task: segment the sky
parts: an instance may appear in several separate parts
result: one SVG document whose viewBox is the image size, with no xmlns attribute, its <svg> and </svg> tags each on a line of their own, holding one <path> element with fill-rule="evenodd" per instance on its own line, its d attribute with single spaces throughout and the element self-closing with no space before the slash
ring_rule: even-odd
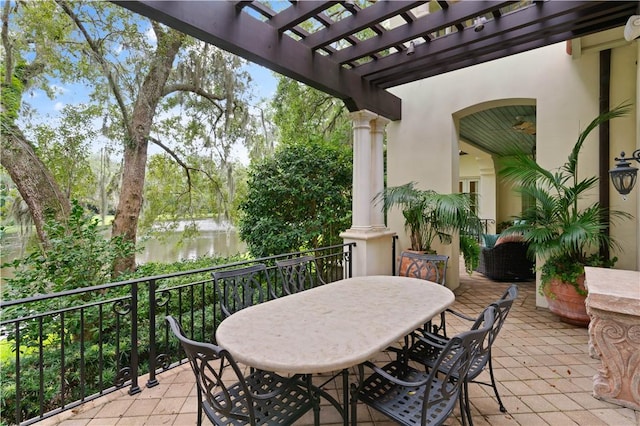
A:
<svg viewBox="0 0 640 426">
<path fill-rule="evenodd" d="M 88 89 L 82 84 L 63 84 L 59 83 L 54 85 L 57 95 L 54 99 L 50 99 L 42 90 L 34 90 L 27 95 L 27 102 L 42 115 L 46 115 L 57 116 L 64 106 L 78 104 L 88 101 Z M 277 85 L 277 80 L 272 71 L 257 64 L 248 63 L 247 69 L 252 77 L 253 83 L 254 93 L 256 100 L 271 98 L 275 93 Z"/>
<path fill-rule="evenodd" d="M 33 90 L 26 94 L 24 101 L 36 111 L 36 121 L 40 121 L 54 125 L 59 122 L 63 108 L 68 105 L 77 105 L 89 102 L 89 89 L 82 83 L 64 83 L 54 80 L 49 82 L 50 86 L 54 87 L 56 95 L 51 99 L 43 90 Z M 271 99 L 275 93 L 277 86 L 277 78 L 272 71 L 256 64 L 248 62 L 246 68 L 252 78 L 251 86 L 253 96 L 251 103 L 258 105 L 261 101 Z M 103 137 L 98 137 L 92 145 L 92 151 L 99 152 L 107 142 Z M 143 33 L 153 47 L 156 43 L 155 34 L 150 25 Z M 161 152 L 156 145 L 150 144 L 149 155 Z M 99 119 L 90 124 L 96 129 L 101 129 L 103 119 Z M 118 57 L 127 53 L 119 48 L 111 52 Z M 248 160 L 245 153 L 239 153 L 240 161 Z M 146 27 L 142 24 L 141 31 Z"/>
<path fill-rule="evenodd" d="M 53 85 L 57 94 L 52 100 L 42 90 L 32 90 L 25 99 L 28 104 L 37 111 L 40 119 L 49 123 L 58 123 L 61 111 L 67 105 L 75 105 L 84 103 L 89 101 L 87 86 L 79 83 L 65 84 L 59 83 Z M 277 86 L 277 78 L 272 71 L 257 64 L 248 63 L 246 67 L 252 78 L 252 83 L 255 105 L 263 99 L 271 99 L 275 93 Z M 238 147 L 235 155 L 242 164 L 249 164 L 248 156 L 244 147 Z M 104 138 L 99 137 L 92 145 L 92 152 L 99 152 L 107 142 Z M 149 150 L 150 155 L 162 152 L 160 148 L 151 143 Z M 96 120 L 92 125 L 99 129 L 103 120 Z"/>
</svg>

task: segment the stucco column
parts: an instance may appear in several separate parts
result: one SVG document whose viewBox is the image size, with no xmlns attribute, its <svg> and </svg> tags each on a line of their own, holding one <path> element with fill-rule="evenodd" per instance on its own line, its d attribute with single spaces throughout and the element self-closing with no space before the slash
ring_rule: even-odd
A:
<svg viewBox="0 0 640 426">
<path fill-rule="evenodd" d="M 482 195 L 479 198 L 479 214 L 482 219 L 493 219 L 495 223 L 489 223 L 487 229 L 487 233 L 496 233 L 497 217 L 496 177 L 496 174 L 494 164 L 492 158 L 477 158 L 480 174 L 480 187 L 478 193 Z"/>
<path fill-rule="evenodd" d="M 384 190 L 384 153 L 383 144 L 385 127 L 390 120 L 379 116 L 371 121 L 371 170 L 370 177 L 372 194 L 372 198 Z M 384 213 L 380 204 L 370 203 L 370 209 L 371 225 L 375 228 L 385 228 L 384 217 Z"/>
<path fill-rule="evenodd" d="M 358 111 L 350 114 L 353 124 L 353 134 L 354 138 L 353 147 L 353 174 L 352 207 L 352 225 L 351 229 L 367 229 L 371 227 L 371 218 L 370 209 L 371 200 L 375 194 L 372 194 L 371 181 L 371 162 L 372 154 L 371 131 L 371 122 L 377 118 L 377 115 L 368 111 Z"/>
<path fill-rule="evenodd" d="M 366 110 L 350 113 L 353 124 L 354 140 L 353 151 L 352 227 L 340 234 L 345 243 L 356 243 L 352 262 L 353 276 L 380 275 L 390 275 L 394 261 L 391 250 L 394 233 L 387 228 L 384 223 L 384 216 L 380 207 L 375 205 L 372 201 L 376 194 L 382 191 L 384 178 L 383 139 L 384 128 L 388 120 Z"/>
</svg>

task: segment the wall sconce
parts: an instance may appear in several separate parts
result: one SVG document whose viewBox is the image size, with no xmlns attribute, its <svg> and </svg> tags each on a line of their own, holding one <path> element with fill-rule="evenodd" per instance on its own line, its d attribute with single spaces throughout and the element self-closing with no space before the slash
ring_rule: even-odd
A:
<svg viewBox="0 0 640 426">
<path fill-rule="evenodd" d="M 625 152 L 621 152 L 620 157 L 621 158 L 615 157 L 616 167 L 609 171 L 612 183 L 618 192 L 624 197 L 632 190 L 636 182 L 638 170 L 636 167 L 631 167 L 629 161 L 634 160 L 640 163 L 640 149 L 634 151 L 631 157 L 625 158 Z"/>
<path fill-rule="evenodd" d="M 474 22 L 474 30 L 475 32 L 479 32 L 483 30 L 484 28 L 485 23 L 487 22 L 487 19 L 483 16 L 476 18 Z"/>
<path fill-rule="evenodd" d="M 413 55 L 415 52 L 415 43 L 412 41 L 411 41 L 407 49 L 406 54 L 408 56 Z"/>
</svg>

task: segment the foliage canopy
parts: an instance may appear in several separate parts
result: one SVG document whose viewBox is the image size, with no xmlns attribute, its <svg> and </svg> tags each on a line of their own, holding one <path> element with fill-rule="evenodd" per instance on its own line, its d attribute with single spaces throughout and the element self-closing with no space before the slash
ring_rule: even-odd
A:
<svg viewBox="0 0 640 426">
<path fill-rule="evenodd" d="M 273 156 L 251 166 L 246 197 L 240 206 L 243 213 L 239 226 L 240 237 L 246 242 L 252 256 L 259 257 L 337 244 L 341 242 L 339 234 L 351 225 L 352 154 L 350 149 L 344 146 L 315 142 L 281 145 Z"/>
</svg>

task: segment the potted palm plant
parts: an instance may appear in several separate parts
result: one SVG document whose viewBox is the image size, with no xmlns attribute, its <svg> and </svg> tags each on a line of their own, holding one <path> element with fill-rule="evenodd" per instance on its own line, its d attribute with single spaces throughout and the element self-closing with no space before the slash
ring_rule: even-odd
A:
<svg viewBox="0 0 640 426">
<path fill-rule="evenodd" d="M 447 194 L 442 194 L 432 190 L 423 190 L 416 188 L 415 182 L 410 182 L 401 186 L 389 187 L 375 196 L 374 202 L 382 205 L 382 209 L 386 213 L 393 207 L 400 207 L 405 221 L 405 228 L 409 235 L 410 241 L 410 250 L 419 252 L 436 253 L 432 246 L 436 238 L 443 244 L 450 244 L 454 233 L 463 231 L 478 234 L 481 228 L 480 221 L 473 210 L 471 200 L 468 194 L 457 193 Z M 473 240 L 463 238 L 464 243 L 460 246 L 464 256 L 466 265 L 477 265 L 479 254 L 479 247 L 473 247 Z"/>
<path fill-rule="evenodd" d="M 621 105 L 595 118 L 580 134 L 566 162 L 555 172 L 544 170 L 530 155 L 518 154 L 504 160 L 500 174 L 515 184 L 518 191 L 535 201 L 504 234 L 521 234 L 528 243 L 530 254 L 539 256 L 542 260 L 540 293 L 546 297 L 550 310 L 566 322 L 586 326 L 589 322 L 584 301 L 587 293 L 584 284 L 584 266 L 612 267 L 617 258 L 607 259 L 600 255 L 601 248 L 614 249 L 615 243 L 605 230 L 608 225 L 605 219 L 608 215 L 611 220 L 631 217 L 623 212 L 606 209 L 597 202 L 586 205 L 579 202 L 588 193 L 597 187 L 599 179 L 596 175 L 579 179 L 578 174 L 579 153 L 589 133 L 602 123 L 628 113 L 630 109 L 629 105 Z"/>
</svg>

